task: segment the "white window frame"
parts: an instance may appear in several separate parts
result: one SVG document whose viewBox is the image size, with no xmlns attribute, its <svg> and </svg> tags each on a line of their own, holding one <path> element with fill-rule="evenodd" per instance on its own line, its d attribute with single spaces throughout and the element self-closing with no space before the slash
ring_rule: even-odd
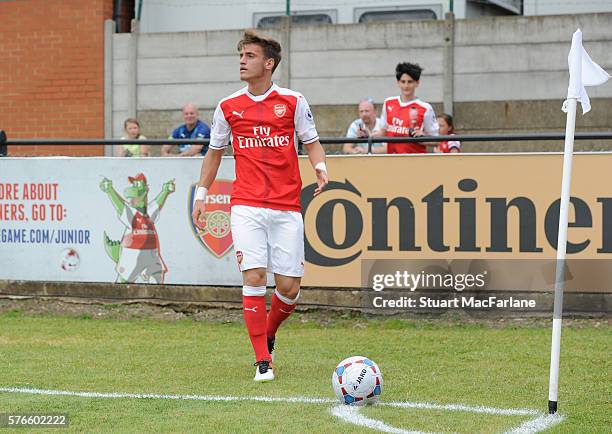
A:
<svg viewBox="0 0 612 434">
<path fill-rule="evenodd" d="M 514 13 L 521 16 L 521 12 L 520 1 L 518 1 L 519 5 L 515 5 L 516 1 L 510 0 L 488 0 L 488 2 L 492 4 L 500 7 L 510 12 Z"/>
<path fill-rule="evenodd" d="M 338 24 L 338 9 L 316 9 L 314 10 L 308 10 L 292 11 L 290 16 L 309 15 L 315 15 L 319 14 L 328 15 L 331 19 L 331 24 Z M 271 17 L 285 16 L 285 12 L 274 11 L 276 12 L 257 12 L 253 14 L 253 28 L 257 28 L 259 21 L 264 18 Z"/>
<path fill-rule="evenodd" d="M 420 10 L 427 9 L 433 11 L 436 16 L 437 20 L 444 18 L 442 5 L 439 3 L 435 3 L 433 4 L 409 5 L 403 5 L 383 7 L 370 7 L 354 8 L 354 23 L 359 23 L 360 17 L 366 13 L 373 12 L 384 12 L 401 11 Z"/>
</svg>

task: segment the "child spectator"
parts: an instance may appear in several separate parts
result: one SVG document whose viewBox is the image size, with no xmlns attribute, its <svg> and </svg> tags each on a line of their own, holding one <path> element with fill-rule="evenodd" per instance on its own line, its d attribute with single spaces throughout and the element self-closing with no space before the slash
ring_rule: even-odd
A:
<svg viewBox="0 0 612 434">
<path fill-rule="evenodd" d="M 122 157 L 150 157 L 150 146 L 145 144 L 127 143 L 128 144 L 115 145 L 115 155 Z M 127 118 L 124 123 L 124 134 L 121 138 L 121 140 L 146 140 L 145 136 L 141 134 L 139 122 L 133 118 Z"/>
<path fill-rule="evenodd" d="M 437 116 L 437 119 L 439 127 L 439 132 L 441 136 L 453 135 L 455 134 L 454 129 L 453 119 L 451 115 L 444 113 Z M 434 147 L 433 151 L 436 153 L 456 153 L 460 152 L 461 145 L 459 141 L 443 141 Z"/>
</svg>

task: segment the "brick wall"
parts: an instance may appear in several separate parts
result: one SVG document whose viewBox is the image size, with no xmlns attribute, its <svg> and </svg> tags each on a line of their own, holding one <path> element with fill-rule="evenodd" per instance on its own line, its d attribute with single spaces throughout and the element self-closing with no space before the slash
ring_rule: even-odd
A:
<svg viewBox="0 0 612 434">
<path fill-rule="evenodd" d="M 0 127 L 6 131 L 9 139 L 26 138 L 100 138 L 104 136 L 104 20 L 112 18 L 114 0 L 21 0 L 0 2 L 0 14 L 2 21 L 0 28 L 0 57 L 4 66 L 0 69 Z M 82 156 L 103 155 L 103 146 L 9 146 L 9 155 L 78 155 Z"/>
</svg>

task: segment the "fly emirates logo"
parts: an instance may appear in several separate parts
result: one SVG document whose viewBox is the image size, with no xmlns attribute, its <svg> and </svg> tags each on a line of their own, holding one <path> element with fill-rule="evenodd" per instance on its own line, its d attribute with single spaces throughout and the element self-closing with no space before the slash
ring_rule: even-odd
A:
<svg viewBox="0 0 612 434">
<path fill-rule="evenodd" d="M 388 132 L 394 133 L 399 135 L 403 135 L 407 136 L 412 135 L 410 130 L 416 127 L 416 120 L 411 120 L 412 127 L 404 126 L 404 121 L 393 116 L 392 120 L 392 124 L 387 127 Z"/>
<path fill-rule="evenodd" d="M 254 137 L 248 137 L 237 135 L 236 137 L 238 146 L 240 149 L 266 147 L 282 147 L 289 146 L 290 140 L 290 135 L 270 135 L 271 131 L 271 127 L 256 126 L 252 128 Z"/>
</svg>

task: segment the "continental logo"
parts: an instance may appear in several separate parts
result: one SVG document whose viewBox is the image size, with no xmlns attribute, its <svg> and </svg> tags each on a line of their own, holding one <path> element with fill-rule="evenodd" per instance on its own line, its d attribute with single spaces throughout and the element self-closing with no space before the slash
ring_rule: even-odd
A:
<svg viewBox="0 0 612 434">
<path fill-rule="evenodd" d="M 371 252 L 473 252 L 475 258 L 491 253 L 542 253 L 544 258 L 545 250 L 556 249 L 560 208 L 560 199 L 553 200 L 543 206 L 524 195 L 506 197 L 478 195 L 478 180 L 466 178 L 458 181 L 456 185 L 460 193 L 450 197 L 445 192 L 444 185 L 439 185 L 419 197 L 406 196 L 384 197 L 364 197 L 357 187 L 347 179 L 343 182 L 332 180 L 317 201 L 317 208 L 311 206 L 316 183 L 303 188 L 301 196 L 302 210 L 305 222 L 314 222 L 314 230 L 306 230 L 305 255 L 307 261 L 318 266 L 333 267 L 349 264 L 359 258 L 366 251 Z M 590 204 L 579 197 L 571 197 L 569 228 L 586 228 L 569 234 L 566 253 L 573 254 L 584 252 L 602 254 L 612 253 L 612 197 L 598 197 Z M 444 234 L 445 219 L 450 219 L 459 233 L 453 246 Z M 334 232 L 334 221 L 341 216 L 346 223 L 343 236 Z M 331 257 L 314 248 L 313 244 L 322 245 L 337 254 Z M 415 236 L 417 221 L 425 224 L 426 233 Z M 594 213 L 601 213 L 601 228 L 593 226 Z M 517 231 L 509 231 L 511 222 L 516 222 Z M 371 225 L 368 231 L 369 239 L 365 239 L 365 225 Z M 486 208 L 486 214 L 476 212 Z M 542 231 L 545 236 L 538 238 Z"/>
</svg>

